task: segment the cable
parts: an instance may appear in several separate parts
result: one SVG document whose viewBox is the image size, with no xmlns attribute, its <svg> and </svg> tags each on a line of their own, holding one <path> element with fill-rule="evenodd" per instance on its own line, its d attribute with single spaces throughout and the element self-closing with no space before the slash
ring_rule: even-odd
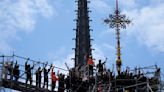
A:
<svg viewBox="0 0 164 92">
<path fill-rule="evenodd" d="M 0 56 L 0 57 L 5 58 L 6 58 L 10 57 L 14 59 L 13 61 L 19 59 L 19 58 L 30 61 L 35 62 L 34 65 L 39 65 L 37 64 L 41 65 L 40 64 L 46 65 L 45 63 L 43 63 L 39 61 L 32 60 L 28 58 L 23 57 L 15 55 L 11 56 Z M 89 88 L 82 85 L 82 83 L 84 82 L 80 81 L 81 84 L 80 85 L 76 85 L 76 82 L 74 83 L 69 82 L 71 83 L 69 84 L 77 88 L 76 90 L 77 90 L 82 87 L 83 88 L 87 89 Z M 127 80 L 131 81 L 129 80 L 136 80 L 134 79 L 127 79 L 129 78 L 121 79 L 116 79 L 116 76 L 113 81 L 110 81 L 110 83 L 117 81 L 122 81 Z M 21 79 L 25 80 L 26 78 L 22 76 L 25 74 L 25 71 L 21 70 L 19 71 L 24 73 L 20 75 L 23 75 L 18 77 L 20 78 L 18 79 Z M 68 70 L 58 67 L 54 67 L 60 69 L 61 70 L 68 71 Z M 33 80 L 33 83 L 36 83 L 36 80 Z M 26 66 L 19 64 L 23 67 L 24 67 Z M 143 67 L 147 69 L 149 67 Z M 31 70 L 37 70 L 35 68 Z M 34 72 L 32 72 L 32 75 L 34 75 Z M 51 84 L 48 84 L 48 86 L 51 86 Z M 48 78 L 49 80 L 52 78 Z M 62 81 L 60 82 L 64 82 L 66 81 Z M 49 66 L 51 65 L 47 65 L 48 67 Z M 162 76 L 164 76 L 163 73 Z M 40 83 L 43 84 L 43 82 Z M 14 62 L 13 64 L 15 64 Z M 97 79 L 96 81 L 98 81 Z M 13 86 L 12 84 L 11 86 Z M 13 68 L 14 70 L 14 67 Z M 33 76 L 32 77 L 33 79 Z M 43 76 L 42 77 L 43 79 Z"/>
</svg>

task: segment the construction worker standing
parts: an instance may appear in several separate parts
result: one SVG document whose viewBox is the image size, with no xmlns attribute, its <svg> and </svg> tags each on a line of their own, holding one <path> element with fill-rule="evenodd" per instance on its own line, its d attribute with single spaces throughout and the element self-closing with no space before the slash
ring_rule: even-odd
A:
<svg viewBox="0 0 164 92">
<path fill-rule="evenodd" d="M 38 85 L 40 89 L 41 85 L 41 75 L 42 71 L 40 66 L 36 71 L 35 75 L 36 73 L 36 85 L 38 88 Z"/>
<path fill-rule="evenodd" d="M 98 72 L 101 76 L 103 73 L 103 68 L 104 70 L 103 66 L 106 62 L 107 61 L 107 57 L 106 59 L 102 64 L 100 59 L 99 62 L 96 67 L 98 68 Z"/>
<path fill-rule="evenodd" d="M 7 62 L 4 63 L 3 72 L 3 77 L 6 81 L 7 79 L 8 73 L 8 69 L 9 63 Z"/>
<path fill-rule="evenodd" d="M 12 60 L 8 66 L 8 69 L 10 77 L 10 80 L 13 80 L 13 62 Z"/>
<path fill-rule="evenodd" d="M 13 74 L 15 78 L 15 81 L 18 81 L 20 72 L 19 69 L 19 65 L 17 64 L 17 60 L 16 62 L 13 70 Z"/>
<path fill-rule="evenodd" d="M 49 73 L 52 66 L 52 64 L 49 69 L 46 69 L 47 63 L 43 69 L 44 75 L 44 80 L 43 89 L 46 83 L 47 88 L 48 90 L 48 73 Z"/>
<path fill-rule="evenodd" d="M 65 88 L 64 75 L 65 77 L 65 75 L 61 73 L 59 75 L 59 80 L 58 84 L 59 82 L 58 92 L 64 92 Z"/>
<path fill-rule="evenodd" d="M 89 57 L 87 62 L 89 69 L 89 75 L 93 75 L 93 72 L 94 62 L 92 58 L 93 57 Z"/>
<path fill-rule="evenodd" d="M 58 80 L 57 75 L 56 77 L 54 70 L 53 72 L 54 66 L 51 71 L 51 75 L 52 87 L 52 92 L 54 92 L 54 90 L 56 86 L 56 81 Z"/>
<path fill-rule="evenodd" d="M 71 88 L 70 79 L 69 75 L 68 75 L 65 80 L 66 88 L 66 92 L 70 92 L 70 86 Z"/>
<path fill-rule="evenodd" d="M 32 83 L 32 75 L 31 70 L 33 69 L 34 65 L 31 67 L 30 64 L 27 64 L 29 59 L 28 58 L 25 64 L 25 68 L 26 76 L 26 84 L 27 84 L 29 80 L 30 82 L 30 86 Z"/>
</svg>

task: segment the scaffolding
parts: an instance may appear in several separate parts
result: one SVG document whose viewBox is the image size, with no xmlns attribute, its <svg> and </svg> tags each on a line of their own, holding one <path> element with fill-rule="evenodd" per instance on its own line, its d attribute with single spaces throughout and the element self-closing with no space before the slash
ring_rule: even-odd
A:
<svg viewBox="0 0 164 92">
<path fill-rule="evenodd" d="M 73 87 L 75 87 L 76 92 L 81 92 L 78 90 L 85 89 L 86 89 L 86 92 L 162 92 L 163 88 L 163 85 L 161 81 L 161 76 L 159 72 L 158 74 L 159 67 L 156 66 L 158 65 L 153 65 L 155 66 L 151 66 L 140 68 L 135 68 L 134 70 L 124 71 L 120 74 L 122 75 L 114 75 L 114 73 L 109 71 L 110 70 L 102 71 L 104 72 L 103 75 L 100 75 L 97 71 L 96 69 L 94 72 L 94 76 L 88 76 L 88 72 L 86 71 L 87 78 L 84 82 L 83 80 L 79 82 L 74 82 L 70 79 L 76 80 L 77 79 L 75 75 L 74 75 L 70 73 L 74 70 L 68 70 L 55 66 L 55 68 L 65 71 L 67 71 L 69 72 L 70 80 L 70 85 L 72 85 L 69 90 L 71 90 L 68 92 L 74 92 L 72 88 Z M 30 65 L 31 64 L 34 64 L 35 68 L 33 69 L 32 70 L 32 75 L 35 75 L 34 72 L 35 72 L 37 67 L 42 66 L 43 66 L 47 63 L 45 63 L 38 61 L 33 60 L 19 56 L 15 55 L 7 56 L 2 55 L 1 57 L 0 55 L 0 72 L 1 76 L 0 85 L 1 91 L 5 91 L 4 88 L 7 88 L 25 92 L 29 91 L 32 92 L 51 92 L 50 87 L 51 89 L 51 83 L 50 81 L 47 88 L 42 88 L 44 87 L 38 88 L 36 85 L 35 77 L 33 76 L 33 81 L 32 85 L 28 84 L 25 83 L 26 77 L 25 78 L 25 73 L 23 61 L 29 60 Z M 6 62 L 7 63 L 10 64 L 13 62 L 13 66 L 16 62 L 17 61 L 20 66 L 20 73 L 19 80 L 17 81 L 15 81 L 13 77 L 13 73 L 9 74 L 9 72 L 4 71 Z M 83 70 L 87 70 L 87 66 L 83 67 L 86 68 Z M 47 64 L 47 67 L 50 67 L 50 64 Z M 6 72 L 7 74 L 6 79 L 5 76 Z M 107 80 L 104 80 L 105 78 L 106 75 Z M 49 81 L 51 78 L 49 76 Z M 43 85 L 43 82 L 40 83 Z M 59 86 L 55 87 L 58 88 L 58 87 Z"/>
<path fill-rule="evenodd" d="M 95 76 L 91 77 L 87 76 L 90 78 L 87 80 L 91 81 L 89 82 L 88 91 L 85 92 L 162 92 L 163 89 L 162 88 L 160 77 L 160 72 L 159 70 L 160 68 L 156 66 L 158 65 L 152 65 L 154 66 L 150 66 L 141 68 L 135 68 L 134 70 L 130 70 L 128 74 L 127 72 L 128 71 L 124 71 L 119 75 L 113 75 L 112 72 L 108 71 L 103 71 L 105 72 L 109 72 L 102 76 L 101 76 L 97 73 L 99 72 L 95 72 Z M 106 78 L 103 76 L 107 76 Z M 137 71 L 138 73 L 135 72 Z M 126 72 L 127 74 L 125 74 Z M 106 79 L 107 77 L 107 81 Z M 80 89 L 79 87 L 78 89 Z M 79 92 L 78 90 L 77 92 Z"/>
<path fill-rule="evenodd" d="M 117 50 L 117 58 L 116 62 L 118 75 L 114 75 L 116 74 L 114 72 L 107 69 L 102 71 L 104 73 L 99 73 L 95 68 L 94 73 L 91 77 L 89 74 L 89 69 L 87 63 L 85 62 L 87 58 L 86 57 L 87 55 L 92 56 L 91 40 L 90 31 L 93 31 L 90 29 L 89 22 L 89 15 L 88 13 L 90 12 L 88 6 L 89 0 L 77 0 L 78 8 L 78 10 L 76 10 L 78 16 L 76 20 L 77 24 L 77 28 L 75 29 L 76 33 L 76 37 L 74 40 L 76 41 L 75 56 L 75 67 L 70 69 L 69 69 L 67 65 L 66 64 L 67 69 L 59 68 L 61 67 L 54 66 L 54 68 L 62 71 L 66 71 L 70 74 L 66 75 L 69 81 L 62 80 L 61 82 L 65 85 L 61 87 L 57 85 L 55 89 L 59 88 L 62 89 L 68 92 L 160 92 L 164 91 L 164 84 L 161 80 L 161 75 L 160 68 L 156 65 L 146 67 L 142 67 L 136 68 L 132 70 L 121 71 L 122 62 L 121 57 L 120 31 L 121 28 L 126 28 L 126 25 L 130 23 L 131 22 L 128 18 L 127 20 L 125 15 L 121 15 L 119 10 L 118 7 L 118 1 L 116 0 L 116 9 L 114 13 L 114 14 L 109 15 L 109 18 L 105 19 L 104 22 L 108 24 L 112 28 L 116 28 Z M 41 83 L 41 87 L 36 86 L 35 73 L 38 67 L 42 67 L 43 69 L 46 65 L 46 67 L 51 68 L 51 65 L 47 63 L 20 56 L 14 54 L 10 56 L 2 55 L 0 57 L 0 91 L 6 91 L 3 89 L 7 88 L 19 91 L 26 92 L 55 92 L 51 90 L 51 82 L 48 83 L 48 88 L 42 87 L 44 84 L 42 80 Z M 32 69 L 32 84 L 30 84 L 26 83 L 26 76 L 25 63 L 27 60 L 29 64 L 34 66 L 35 67 L 30 69 Z M 19 76 L 15 77 L 20 77 L 18 81 L 14 79 L 15 75 L 14 76 L 13 69 L 13 68 L 16 63 L 18 63 L 20 67 L 19 68 L 20 72 Z M 50 74 L 49 72 L 49 77 L 48 81 L 51 81 Z M 67 84 L 71 86 L 68 88 L 66 87 Z M 42 79 L 45 76 L 41 76 Z"/>
<path fill-rule="evenodd" d="M 27 91 L 34 92 L 50 92 L 51 82 L 49 82 L 48 87 L 49 88 L 38 88 L 36 85 L 35 75 L 35 71 L 36 71 L 38 67 L 41 67 L 46 65 L 46 67 L 50 67 L 51 66 L 46 63 L 45 63 L 38 61 L 23 57 L 16 55 L 12 54 L 14 55 L 9 56 L 1 55 L 0 58 L 0 89 L 3 90 L 3 88 L 7 88 L 20 91 L 27 92 Z M 26 73 L 24 69 L 25 67 L 24 65 L 26 60 L 30 61 L 28 62 L 30 65 L 34 65 L 34 68 L 30 71 L 32 71 L 32 85 L 31 85 L 27 83 L 27 84 L 25 83 L 26 77 Z M 13 73 L 14 67 L 14 66 L 17 62 L 18 63 L 20 67 L 19 68 L 20 73 L 19 76 L 19 80 L 17 81 L 15 81 Z M 68 71 L 68 70 L 58 67 L 54 66 L 54 68 L 55 68 L 62 71 Z M 48 81 L 51 81 L 50 74 L 49 72 L 49 77 Z M 9 68 L 10 67 L 12 71 L 13 72 L 9 72 L 8 68 Z M 43 85 L 43 81 L 42 80 L 41 85 Z M 8 67 L 7 69 L 6 67 L 7 65 Z M 42 77 L 43 79 L 43 76 Z"/>
</svg>

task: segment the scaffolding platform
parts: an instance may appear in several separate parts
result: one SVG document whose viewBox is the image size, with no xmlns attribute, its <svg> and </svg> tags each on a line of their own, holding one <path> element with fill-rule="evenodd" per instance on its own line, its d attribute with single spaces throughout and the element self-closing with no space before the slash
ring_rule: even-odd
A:
<svg viewBox="0 0 164 92">
<path fill-rule="evenodd" d="M 90 77 L 86 81 L 82 81 L 79 77 L 75 76 L 70 73 L 74 71 L 70 69 L 69 72 L 70 72 L 68 76 L 70 76 L 69 81 L 70 79 L 70 85 L 69 92 L 81 92 L 81 88 L 87 90 L 82 92 L 162 92 L 163 88 L 162 83 L 160 79 L 160 72 L 159 70 L 160 68 L 156 66 L 158 65 L 152 65 L 154 66 L 143 67 L 139 67 L 133 70 L 123 71 L 122 71 L 120 75 L 115 75 L 114 72 L 110 71 L 103 71 L 106 72 L 105 75 L 101 76 L 100 77 L 97 71 L 94 71 L 94 76 Z M 48 89 L 42 87 L 43 85 L 43 79 L 41 82 L 41 88 L 38 88 L 36 85 L 35 77 L 32 77 L 32 81 L 33 81 L 31 85 L 25 83 L 26 79 L 23 61 L 29 60 L 29 63 L 34 64 L 36 64 L 33 62 L 37 62 L 35 67 L 36 68 L 32 69 L 32 74 L 35 75 L 35 72 L 37 68 L 43 64 L 43 62 L 38 62 L 34 60 L 27 58 L 15 55 L 11 56 L 0 56 L 0 81 L 0 89 L 3 90 L 3 88 L 7 88 L 23 92 L 53 92 L 49 89 L 51 89 L 51 82 L 48 83 Z M 3 71 L 5 66 L 4 66 L 6 62 L 11 63 L 12 61 L 14 65 L 17 61 L 20 66 L 20 73 L 18 81 L 14 81 L 16 80 L 11 76 L 14 76 L 10 73 L 7 73 L 7 78 L 4 77 L 5 73 Z M 66 70 L 58 67 L 56 67 L 55 68 L 64 70 Z M 61 82 L 64 82 L 64 85 L 66 85 L 66 81 L 65 80 Z M 50 76 L 49 78 L 49 82 L 51 80 Z M 60 86 L 56 86 L 57 89 Z M 51 65 L 47 64 L 48 67 Z M 66 90 L 65 86 L 64 89 L 65 90 Z"/>
<path fill-rule="evenodd" d="M 10 80 L 4 80 L 4 79 L 0 82 L 2 82 L 2 86 L 5 88 L 7 88 L 19 91 L 24 92 L 51 92 L 51 91 L 46 89 L 40 88 L 37 87 L 29 84 L 23 83 L 18 81 Z"/>
</svg>

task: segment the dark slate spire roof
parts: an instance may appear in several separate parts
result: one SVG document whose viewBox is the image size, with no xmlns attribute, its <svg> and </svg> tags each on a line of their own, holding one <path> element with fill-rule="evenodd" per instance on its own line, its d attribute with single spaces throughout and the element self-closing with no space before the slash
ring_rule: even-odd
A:
<svg viewBox="0 0 164 92">
<path fill-rule="evenodd" d="M 89 20 L 90 22 L 89 17 L 89 13 L 88 15 L 89 11 L 88 4 L 89 1 L 85 0 L 80 0 L 76 1 L 78 5 L 78 10 L 75 12 L 77 12 L 76 29 L 75 28 L 76 32 L 76 37 L 75 41 L 76 39 L 75 55 L 75 67 L 83 65 L 86 65 L 86 55 L 91 55 L 91 44 L 90 39 L 91 41 L 90 36 L 90 31 Z"/>
</svg>

